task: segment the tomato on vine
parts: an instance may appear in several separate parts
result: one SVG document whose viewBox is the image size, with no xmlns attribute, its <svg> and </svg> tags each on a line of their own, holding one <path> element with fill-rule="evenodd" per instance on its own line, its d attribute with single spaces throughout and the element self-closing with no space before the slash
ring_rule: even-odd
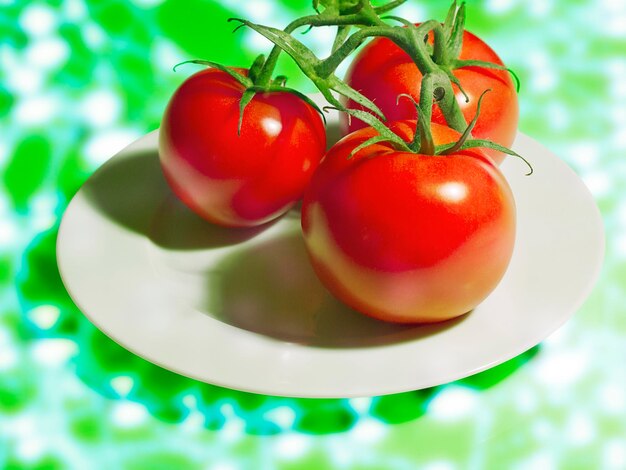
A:
<svg viewBox="0 0 626 470">
<path fill-rule="evenodd" d="M 445 44 L 446 52 L 436 64 L 448 72 L 453 84 L 454 95 L 466 122 L 470 121 L 476 113 L 476 104 L 479 96 L 488 88 L 492 92 L 485 98 L 481 115 L 472 134 L 477 138 L 489 140 L 510 148 L 516 136 L 519 113 L 516 85 L 498 55 L 483 41 L 472 33 L 462 30 L 464 18 L 464 6 L 448 19 L 449 28 L 444 23 L 444 33 L 448 38 Z M 347 83 L 377 104 L 388 120 L 393 121 L 413 118 L 414 111 L 409 103 L 403 102 L 396 105 L 397 95 L 408 94 L 419 101 L 423 74 L 415 64 L 413 58 L 388 38 L 381 37 L 375 39 L 363 48 L 354 59 L 346 76 Z M 368 126 L 358 119 L 352 119 L 350 123 L 343 121 L 344 134 Z M 446 124 L 447 120 L 439 107 L 435 106 L 432 117 L 435 123 Z M 501 163 L 505 155 L 497 150 L 485 150 L 497 163 Z M 350 100 L 347 104 L 348 108 L 365 109 L 360 105 Z M 432 46 L 433 34 L 429 39 Z"/>
<path fill-rule="evenodd" d="M 504 274 L 512 254 L 515 236 L 515 206 L 511 189 L 493 161 L 479 149 L 458 149 L 447 155 L 433 155 L 396 150 L 389 142 L 371 141 L 379 133 L 369 126 L 346 136 L 327 153 L 305 194 L 302 211 L 302 228 L 310 260 L 321 281 L 341 301 L 365 314 L 382 320 L 401 323 L 438 322 L 462 315 L 474 308 L 495 288 Z M 450 144 L 460 138 L 457 132 L 445 126 L 432 124 L 434 145 Z M 414 138 L 415 121 L 402 121 L 391 124 L 391 129 L 407 142 Z"/>
<path fill-rule="evenodd" d="M 240 70 L 212 67 L 195 74 L 186 80 L 173 95 L 163 117 L 159 138 L 159 156 L 165 176 L 175 194 L 196 213 L 213 223 L 233 227 L 243 227 L 263 224 L 283 214 L 299 200 L 326 148 L 325 130 L 321 117 L 310 101 L 278 85 L 256 90 L 247 70 Z"/>
</svg>

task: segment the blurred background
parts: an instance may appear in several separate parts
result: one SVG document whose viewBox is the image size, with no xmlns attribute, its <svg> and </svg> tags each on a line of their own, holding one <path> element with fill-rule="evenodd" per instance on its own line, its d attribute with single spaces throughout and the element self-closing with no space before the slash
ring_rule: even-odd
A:
<svg viewBox="0 0 626 470">
<path fill-rule="evenodd" d="M 607 233 L 607 255 L 601 278 L 589 299 L 568 323 L 539 346 L 494 369 L 457 382 L 430 389 L 387 396 L 342 400 L 291 399 L 248 394 L 196 382 L 147 363 L 111 341 L 88 322 L 68 297 L 56 268 L 55 245 L 58 224 L 68 201 L 90 174 L 125 145 L 159 126 L 162 111 L 173 90 L 198 67 L 189 65 L 172 72 L 173 64 L 197 57 L 245 67 L 257 53 L 269 50 L 267 42 L 248 30 L 235 33 L 225 19 L 233 15 L 280 27 L 312 10 L 309 0 L 135 0 L 88 1 L 84 0 L 0 1 L 0 468 L 21 469 L 273 469 L 410 469 L 445 470 L 471 468 L 566 469 L 626 469 L 626 263 L 626 201 L 618 190 L 626 185 L 626 3 L 614 0 L 469 0 L 467 28 L 485 39 L 521 78 L 521 129 L 563 158 L 585 181 L 602 211 Z M 396 12 L 414 21 L 445 17 L 448 2 L 411 0 Z M 328 31 L 316 29 L 303 38 L 320 53 L 329 45 Z M 280 70 L 290 75 L 290 84 L 314 91 L 286 59 Z"/>
</svg>

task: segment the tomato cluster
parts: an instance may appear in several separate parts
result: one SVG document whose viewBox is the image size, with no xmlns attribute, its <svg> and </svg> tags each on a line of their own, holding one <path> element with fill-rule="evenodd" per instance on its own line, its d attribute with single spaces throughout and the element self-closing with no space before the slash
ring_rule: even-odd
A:
<svg viewBox="0 0 626 470">
<path fill-rule="evenodd" d="M 393 135 L 407 143 L 431 137 L 431 149 L 447 148 L 445 152 L 415 150 L 375 136 L 384 134 L 354 118 L 344 123 L 346 136 L 326 151 L 325 128 L 319 113 L 305 97 L 276 87 L 249 87 L 246 77 L 258 75 L 256 70 L 209 68 L 190 77 L 177 90 L 167 106 L 160 131 L 159 154 L 166 180 L 182 201 L 208 221 L 233 228 L 260 225 L 279 217 L 302 198 L 302 231 L 311 262 L 320 280 L 334 296 L 362 313 L 383 320 L 403 323 L 436 322 L 460 316 L 475 308 L 499 283 L 511 258 L 515 235 L 515 206 L 511 190 L 497 165 L 504 155 L 491 149 L 468 148 L 461 134 L 445 125 L 447 117 L 434 104 L 428 130 L 415 117 L 415 107 L 398 103 L 398 95 L 407 94 L 420 101 L 421 74 L 408 55 L 387 39 L 375 39 L 355 58 L 346 82 L 379 106 Z M 454 69 L 456 100 L 475 137 L 510 146 L 516 133 L 518 109 L 514 86 L 506 70 L 470 66 Z M 503 63 L 484 42 L 465 31 L 460 58 Z M 487 88 L 492 91 L 476 121 L 480 96 Z M 348 107 L 367 109 L 351 100 Z"/>
</svg>

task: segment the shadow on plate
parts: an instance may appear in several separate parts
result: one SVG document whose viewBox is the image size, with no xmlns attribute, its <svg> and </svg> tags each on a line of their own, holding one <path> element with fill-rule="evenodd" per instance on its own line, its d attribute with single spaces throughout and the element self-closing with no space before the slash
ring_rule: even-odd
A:
<svg viewBox="0 0 626 470">
<path fill-rule="evenodd" d="M 4 324 L 23 342 L 60 338 L 76 343 L 79 352 L 70 367 L 87 386 L 107 399 L 142 403 L 154 418 L 167 423 L 182 423 L 194 409 L 203 415 L 205 429 L 218 431 L 224 427 L 233 413 L 245 424 L 240 432 L 251 435 L 273 435 L 283 433 L 328 434 L 348 432 L 362 419 L 373 419 L 390 424 L 399 424 L 415 420 L 428 413 L 429 401 L 450 385 L 371 398 L 367 411 L 357 412 L 348 399 L 304 399 L 269 396 L 233 390 L 196 381 L 161 368 L 131 353 L 94 327 L 76 307 L 63 286 L 57 267 L 55 250 L 58 226 L 37 235 L 26 249 L 21 268 L 16 274 L 16 287 L 21 309 L 14 320 Z M 68 414 L 68 432 L 80 442 L 96 443 L 109 438 L 111 421 L 103 417 L 101 406 L 91 405 Z M 496 367 L 453 383 L 479 391 L 499 385 L 534 358 L 541 348 L 537 346 Z M 12 413 L 26 409 L 38 395 L 30 392 L 32 375 L 20 373 L 10 380 L 0 380 L 0 392 L 3 398 L 0 409 L 12 406 Z M 53 325 L 39 325 L 29 313 L 40 307 L 58 310 L 58 316 Z M 279 423 L 272 418 L 272 411 L 280 412 L 286 408 L 293 414 L 293 422 Z M 125 392 L 114 385 L 121 380 L 129 385 Z M 11 371 L 4 371 L 0 379 Z"/>
<path fill-rule="evenodd" d="M 176 250 L 188 250 L 227 246 L 243 242 L 253 237 L 271 226 L 273 222 L 258 227 L 238 229 L 226 228 L 209 223 L 197 215 L 181 202 L 171 191 L 162 173 L 157 152 L 153 150 L 130 153 L 121 158 L 117 156 L 105 164 L 87 181 L 82 190 L 95 209 L 115 223 L 149 238 L 156 244 L 164 248 Z"/>
<path fill-rule="evenodd" d="M 449 321 L 431 325 L 400 325 L 379 321 L 361 314 L 338 301 L 323 287 L 310 264 L 300 231 L 296 229 L 291 233 L 239 251 L 225 258 L 207 277 L 207 291 L 209 295 L 205 305 L 199 306 L 200 310 L 224 322 L 243 329 L 285 341 L 320 347 L 348 348 L 377 346 L 416 339 L 437 334 L 459 324 L 466 316 Z"/>
</svg>

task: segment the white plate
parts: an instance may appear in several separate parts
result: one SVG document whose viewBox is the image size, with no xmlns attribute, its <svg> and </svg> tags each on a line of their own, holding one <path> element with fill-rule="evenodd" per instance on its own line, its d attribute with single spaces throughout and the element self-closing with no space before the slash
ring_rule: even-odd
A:
<svg viewBox="0 0 626 470">
<path fill-rule="evenodd" d="M 398 326 L 375 321 L 344 307 L 324 290 L 309 267 L 300 234 L 298 213 L 294 211 L 263 229 L 230 230 L 213 227 L 182 206 L 169 190 L 161 174 L 156 150 L 158 133 L 154 131 L 135 142 L 98 169 L 75 196 L 64 214 L 58 238 L 57 255 L 62 278 L 75 303 L 98 328 L 129 350 L 160 366 L 199 380 L 231 388 L 274 395 L 306 397 L 346 397 L 379 395 L 430 387 L 474 374 L 515 357 L 542 341 L 569 318 L 588 295 L 600 271 L 604 250 L 603 222 L 588 189 L 566 164 L 532 139 L 519 134 L 513 148 L 533 163 L 535 174 L 525 178 L 526 166 L 516 158 L 509 157 L 501 167 L 512 186 L 518 209 L 517 243 L 510 266 L 500 285 L 477 309 L 459 319 L 434 326 Z"/>
</svg>

